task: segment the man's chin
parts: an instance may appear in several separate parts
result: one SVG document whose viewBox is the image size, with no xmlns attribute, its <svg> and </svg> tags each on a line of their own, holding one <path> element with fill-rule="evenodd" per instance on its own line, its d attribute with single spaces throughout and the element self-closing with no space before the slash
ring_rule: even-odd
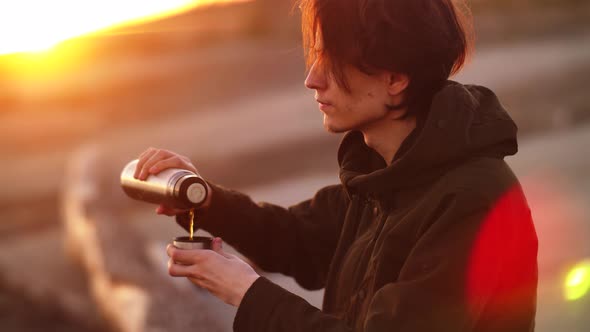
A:
<svg viewBox="0 0 590 332">
<path fill-rule="evenodd" d="M 348 128 L 340 127 L 329 124 L 324 123 L 324 127 L 327 132 L 336 134 L 343 133 L 344 133 L 350 130 Z"/>
<path fill-rule="evenodd" d="M 334 134 L 344 133 L 351 129 L 341 124 L 334 123 L 333 118 L 328 117 L 328 115 L 324 114 L 323 122 L 323 126 L 326 131 L 330 133 L 336 133 Z"/>
</svg>

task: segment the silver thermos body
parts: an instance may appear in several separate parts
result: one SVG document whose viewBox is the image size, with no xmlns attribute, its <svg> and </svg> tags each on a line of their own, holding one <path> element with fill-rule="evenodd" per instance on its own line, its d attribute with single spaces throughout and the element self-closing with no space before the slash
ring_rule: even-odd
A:
<svg viewBox="0 0 590 332">
<path fill-rule="evenodd" d="M 163 204 L 169 207 L 181 209 L 197 208 L 204 203 L 207 197 L 208 193 L 206 182 L 199 175 L 187 170 L 174 168 L 166 169 L 156 174 L 150 174 L 145 181 L 133 178 L 138 161 L 139 160 L 135 159 L 127 164 L 124 168 L 121 174 L 121 185 L 125 193 L 133 199 L 144 201 L 157 204 Z"/>
</svg>

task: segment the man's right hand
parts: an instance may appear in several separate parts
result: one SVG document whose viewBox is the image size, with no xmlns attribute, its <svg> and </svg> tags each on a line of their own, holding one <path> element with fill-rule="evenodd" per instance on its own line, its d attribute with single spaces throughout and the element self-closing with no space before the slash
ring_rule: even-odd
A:
<svg viewBox="0 0 590 332">
<path fill-rule="evenodd" d="M 158 214 L 170 216 L 176 216 L 176 215 L 188 212 L 189 210 L 178 209 L 166 206 L 162 204 L 156 208 L 156 213 Z"/>
<path fill-rule="evenodd" d="M 134 175 L 135 179 L 146 180 L 150 174 L 157 174 L 165 169 L 174 168 L 184 169 L 192 172 L 198 174 L 196 167 L 192 163 L 189 158 L 167 150 L 150 147 L 139 156 L 138 161 Z M 178 209 L 170 207 L 161 204 L 156 210 L 156 213 L 171 216 L 187 212 L 189 210 Z M 205 202 L 198 209 L 205 209 L 210 205 L 211 201 L 212 192 L 210 187 L 207 182 L 208 195 Z"/>
</svg>

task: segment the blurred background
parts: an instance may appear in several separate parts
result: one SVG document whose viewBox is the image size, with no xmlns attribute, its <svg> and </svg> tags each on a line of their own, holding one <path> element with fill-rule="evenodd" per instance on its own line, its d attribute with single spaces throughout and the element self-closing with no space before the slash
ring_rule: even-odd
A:
<svg viewBox="0 0 590 332">
<path fill-rule="evenodd" d="M 299 11 L 290 0 L 220 1 L 167 0 L 163 1 L 5 1 L 0 2 L 0 328 L 4 331 L 166 331 L 184 329 L 230 332 L 235 310 L 185 281 L 167 277 L 165 247 L 172 237 L 185 233 L 170 218 L 155 215 L 155 205 L 133 201 L 123 195 L 118 182 L 123 165 L 151 146 L 168 149 L 190 157 L 205 179 L 248 193 L 256 200 L 289 205 L 312 196 L 322 186 L 338 182 L 337 148 L 341 136 L 326 133 L 312 93 L 304 88 L 305 69 L 301 44 Z M 494 89 L 519 126 L 520 152 L 507 160 L 521 180 L 530 203 L 540 242 L 537 331 L 587 331 L 590 324 L 590 240 L 590 94 L 590 2 L 582 0 L 470 0 L 477 37 L 476 52 L 467 67 L 454 79 L 464 83 L 482 84 Z M 288 277 L 265 273 L 269 278 L 320 307 L 322 292 L 303 291 Z"/>
</svg>

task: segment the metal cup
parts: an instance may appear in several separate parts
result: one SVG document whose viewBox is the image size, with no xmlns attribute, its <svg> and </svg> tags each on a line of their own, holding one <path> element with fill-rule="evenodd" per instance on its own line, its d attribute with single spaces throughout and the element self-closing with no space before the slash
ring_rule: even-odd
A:
<svg viewBox="0 0 590 332">
<path fill-rule="evenodd" d="M 212 242 L 213 238 L 209 237 L 198 236 L 194 236 L 192 240 L 187 235 L 182 237 L 177 237 L 173 239 L 173 244 L 176 248 L 189 250 L 196 249 L 211 249 Z"/>
</svg>

